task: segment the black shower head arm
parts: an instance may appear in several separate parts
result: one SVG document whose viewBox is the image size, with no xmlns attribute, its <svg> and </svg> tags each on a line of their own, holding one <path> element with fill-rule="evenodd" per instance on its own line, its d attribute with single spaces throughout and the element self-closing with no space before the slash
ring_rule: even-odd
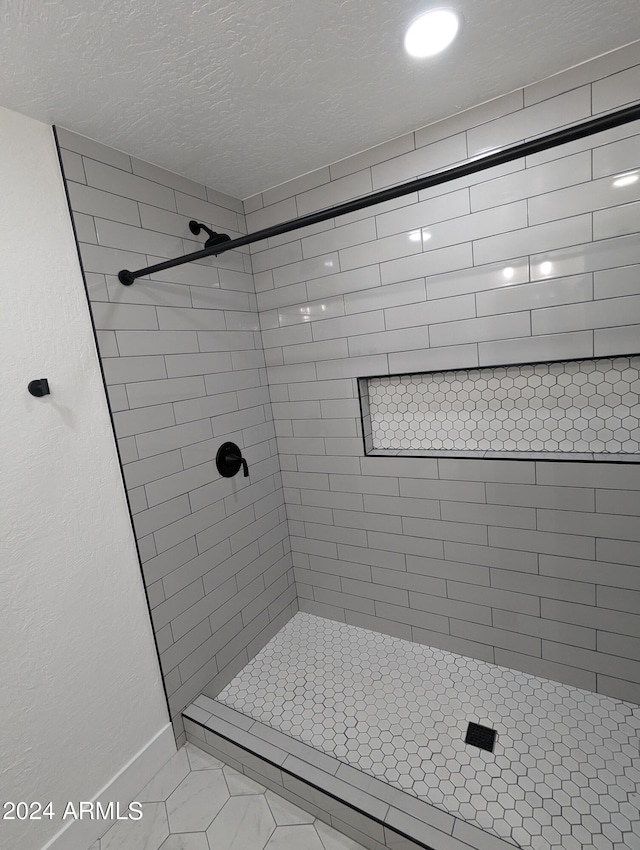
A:
<svg viewBox="0 0 640 850">
<path fill-rule="evenodd" d="M 205 249 L 212 247 L 223 242 L 230 241 L 231 237 L 229 235 L 215 232 L 206 225 L 191 219 L 189 222 L 189 229 L 194 235 L 198 235 L 203 229 L 209 237 L 204 245 Z"/>
</svg>

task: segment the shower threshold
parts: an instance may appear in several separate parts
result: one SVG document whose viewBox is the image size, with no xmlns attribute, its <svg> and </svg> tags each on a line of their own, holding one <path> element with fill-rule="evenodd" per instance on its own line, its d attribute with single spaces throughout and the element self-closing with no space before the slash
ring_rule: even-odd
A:
<svg viewBox="0 0 640 850">
<path fill-rule="evenodd" d="M 370 849 L 491 850 L 585 850 L 640 850 L 640 707 L 613 698 L 303 612 L 297 613 L 215 699 L 202 693 L 184 712 L 187 739 L 255 778 Z M 496 733 L 492 751 L 467 742 L 470 722 Z M 480 743 L 495 736 L 481 730 Z"/>
</svg>

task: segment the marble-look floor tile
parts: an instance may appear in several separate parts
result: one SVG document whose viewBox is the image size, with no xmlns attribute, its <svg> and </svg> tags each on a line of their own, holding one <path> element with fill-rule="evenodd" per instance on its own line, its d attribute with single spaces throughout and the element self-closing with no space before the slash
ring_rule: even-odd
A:
<svg viewBox="0 0 640 850">
<path fill-rule="evenodd" d="M 162 845 L 160 850 L 210 850 L 209 844 L 205 832 L 192 832 L 190 833 L 179 833 L 171 834 Z"/>
<path fill-rule="evenodd" d="M 262 850 L 275 829 L 276 825 L 263 794 L 233 797 L 228 800 L 207 831 L 207 837 L 212 848 L 219 850 Z"/>
<path fill-rule="evenodd" d="M 116 822 L 105 834 L 100 840 L 100 850 L 158 850 L 169 835 L 166 807 L 162 801 L 142 804 L 142 817 L 138 820 L 124 820 Z"/>
<path fill-rule="evenodd" d="M 157 797 L 166 792 L 168 802 L 156 801 L 142 803 L 143 817 L 138 821 L 121 821 L 112 826 L 89 850 L 262 850 L 270 840 L 276 841 L 270 849 L 325 850 L 316 840 L 315 818 L 248 777 L 210 756 L 188 742 L 158 773 L 136 797 L 139 802 L 144 794 Z M 365 850 L 345 837 L 342 845 L 340 835 L 328 827 L 321 827 L 333 842 L 326 850 Z M 186 768 L 186 774 L 172 791 L 168 789 Z M 312 830 L 291 834 L 293 824 Z M 307 842 L 292 845 L 293 840 Z"/>
<path fill-rule="evenodd" d="M 314 827 L 310 825 L 296 825 L 294 826 L 283 826 L 278 828 L 273 834 L 266 845 L 265 850 L 304 850 L 325 850 L 321 841 Z"/>
<path fill-rule="evenodd" d="M 188 756 L 190 767 L 193 771 L 208 769 L 223 769 L 223 763 L 210 754 L 187 742 L 184 748 Z"/>
<path fill-rule="evenodd" d="M 230 797 L 222 770 L 204 770 L 191 772 L 174 791 L 167 800 L 167 811 L 169 819 L 170 828 L 172 832 L 205 831 Z"/>
<path fill-rule="evenodd" d="M 286 800 L 268 790 L 265 796 L 272 813 L 277 826 L 308 824 L 312 824 L 315 819 L 313 816 Z"/>
<path fill-rule="evenodd" d="M 182 747 L 163 767 L 147 785 L 137 797 L 137 801 L 144 803 L 151 802 L 165 801 L 190 772 L 190 766 L 186 750 Z"/>
</svg>

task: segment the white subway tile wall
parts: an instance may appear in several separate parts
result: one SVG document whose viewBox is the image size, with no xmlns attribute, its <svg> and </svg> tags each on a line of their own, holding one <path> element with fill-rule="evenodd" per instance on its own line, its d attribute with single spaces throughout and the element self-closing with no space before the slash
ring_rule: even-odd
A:
<svg viewBox="0 0 640 850">
<path fill-rule="evenodd" d="M 640 48 L 637 44 L 241 201 L 60 129 L 62 157 L 172 715 L 180 738 L 180 710 L 205 688 L 214 696 L 298 609 L 640 703 L 640 665 L 632 658 L 640 632 L 640 542 L 637 531 L 640 466 L 633 463 L 550 463 L 523 452 L 519 460 L 465 457 L 364 457 L 358 381 L 362 376 L 422 373 L 554 360 L 613 358 L 637 353 L 640 336 L 640 194 L 640 122 L 233 252 L 154 274 L 125 289 L 115 275 L 201 247 L 187 228 L 192 217 L 234 236 L 462 161 L 489 147 L 502 146 L 623 105 L 636 98 Z M 214 467 L 217 448 L 228 438 L 239 443 L 249 463 L 250 479 L 220 479 Z"/>
<path fill-rule="evenodd" d="M 181 710 L 212 681 L 222 688 L 297 610 L 295 589 L 280 472 L 249 252 L 234 252 L 141 279 L 127 289 L 115 277 L 121 268 L 134 268 L 196 249 L 188 224 L 190 216 L 234 235 L 246 232 L 242 202 L 58 128 L 64 170 L 114 422 L 171 713 L 179 743 L 183 740 Z M 249 465 L 249 478 L 222 479 L 214 466 L 217 448 L 228 439 L 240 445 Z"/>
<path fill-rule="evenodd" d="M 414 458 L 364 456 L 357 378 L 637 354 L 640 333 L 640 179 L 640 121 L 592 137 L 338 219 L 301 234 L 296 232 L 250 246 L 283 479 L 299 604 L 303 610 L 640 703 L 640 665 L 628 658 L 640 627 L 640 544 L 635 527 L 640 464 L 546 462 L 524 452 L 518 460 L 464 457 Z M 300 214 L 439 169 L 490 148 L 501 147 L 637 100 L 640 45 L 634 45 L 245 200 L 249 233 L 265 221 L 279 221 L 276 209 Z"/>
<path fill-rule="evenodd" d="M 369 454 L 378 450 L 411 454 L 418 450 L 487 450 L 508 452 L 613 453 L 632 454 L 640 463 L 640 357 L 620 357 L 455 371 L 361 379 L 360 387 L 364 410 L 368 410 L 365 445 Z"/>
</svg>

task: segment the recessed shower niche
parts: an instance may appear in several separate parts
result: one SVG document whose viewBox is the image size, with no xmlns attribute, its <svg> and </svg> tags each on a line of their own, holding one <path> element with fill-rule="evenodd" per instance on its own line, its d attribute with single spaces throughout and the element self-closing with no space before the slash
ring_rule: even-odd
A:
<svg viewBox="0 0 640 850">
<path fill-rule="evenodd" d="M 535 453 L 587 460 L 640 460 L 640 356 L 617 357 L 476 368 L 472 369 L 362 378 L 359 383 L 366 454 L 402 455 L 457 454 L 495 457 Z"/>
</svg>

